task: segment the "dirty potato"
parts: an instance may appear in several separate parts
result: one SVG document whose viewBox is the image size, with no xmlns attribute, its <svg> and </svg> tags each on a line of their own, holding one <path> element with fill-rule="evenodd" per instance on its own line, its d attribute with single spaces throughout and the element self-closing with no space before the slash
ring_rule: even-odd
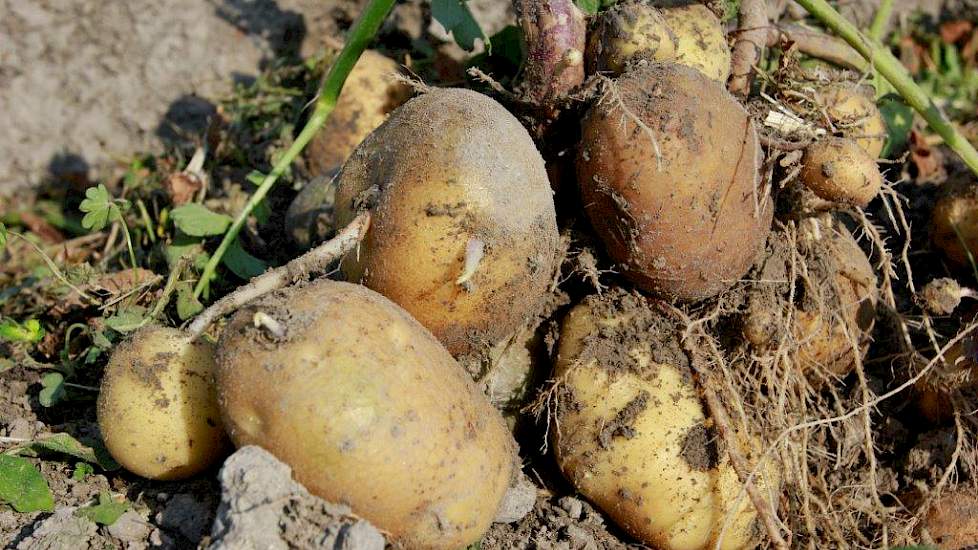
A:
<svg viewBox="0 0 978 550">
<path fill-rule="evenodd" d="M 190 477 L 208 468 L 223 456 L 229 445 L 221 423 L 214 381 L 214 350 L 212 344 L 202 341 L 192 341 L 189 335 L 175 328 L 149 326 L 138 331 L 114 350 L 106 367 L 97 403 L 98 424 L 107 448 L 114 459 L 131 472 L 150 479 L 170 480 Z"/>
<path fill-rule="evenodd" d="M 932 212 L 930 230 L 932 242 L 944 255 L 952 263 L 958 267 L 970 267 L 972 261 L 978 261 L 978 188 L 971 183 L 954 182 L 956 183 L 946 185 L 947 189 L 937 201 Z"/>
<path fill-rule="evenodd" d="M 357 513 L 391 534 L 395 542 L 409 548 L 456 550 L 477 541 L 488 528 L 511 479 L 515 446 L 501 418 L 462 369 L 434 337 L 398 305 L 361 285 L 322 280 L 272 294 L 238 311 L 222 335 L 217 354 L 220 406 L 232 440 L 239 446 L 254 444 L 265 448 L 292 467 L 295 477 L 313 493 L 331 501 L 347 503 Z"/>
<path fill-rule="evenodd" d="M 435 89 L 403 105 L 356 150 L 339 174 L 336 201 L 338 226 L 346 226 L 364 207 L 372 212 L 371 226 L 360 247 L 341 262 L 348 280 L 357 281 L 395 301 L 423 324 L 456 356 L 471 353 L 494 345 L 523 326 L 544 302 L 546 289 L 554 274 L 558 241 L 554 203 L 543 161 L 527 131 L 503 106 L 482 94 L 462 89 Z"/>
<path fill-rule="evenodd" d="M 867 206 L 882 189 L 883 179 L 875 159 L 871 156 L 852 139 L 831 137 L 816 142 L 805 148 L 800 175 L 801 181 L 819 197 L 826 200 L 863 207 Z"/>
<path fill-rule="evenodd" d="M 649 306 L 640 294 L 614 289 L 601 297 L 593 296 L 574 308 L 563 321 L 555 370 L 557 415 L 551 428 L 559 466 L 576 488 L 624 529 L 644 543 L 663 550 L 704 550 L 714 548 L 726 521 L 721 550 L 754 548 L 757 543 L 756 512 L 748 498 L 738 499 L 742 487 L 716 437 L 693 384 L 688 360 L 678 341 L 677 327 Z M 754 482 L 776 502 L 781 480 L 771 463 Z M 743 445 L 744 455 L 755 444 Z"/>
<path fill-rule="evenodd" d="M 853 139 L 874 160 L 878 159 L 884 146 L 887 134 L 886 127 L 883 117 L 873 98 L 871 90 L 853 84 L 839 83 L 829 86 L 818 92 L 818 98 L 836 129 L 842 132 L 844 136 Z"/>
<path fill-rule="evenodd" d="M 756 131 L 742 106 L 719 84 L 688 67 L 665 63 L 636 68 L 609 85 L 585 118 L 577 165 L 578 179 L 588 216 L 612 259 L 621 264 L 624 274 L 641 289 L 682 300 L 697 300 L 717 294 L 743 276 L 752 263 L 769 230 L 773 213 L 772 201 L 758 188 L 760 153 Z"/>
<path fill-rule="evenodd" d="M 725 83 L 730 75 L 731 53 L 727 43 L 726 36 L 721 22 L 711 10 L 702 4 L 689 4 L 691 5 L 663 9 L 662 14 L 668 27 L 677 38 L 676 54 L 673 59 L 659 58 L 664 61 L 670 61 L 697 69 L 708 77 L 721 83 Z"/>
</svg>

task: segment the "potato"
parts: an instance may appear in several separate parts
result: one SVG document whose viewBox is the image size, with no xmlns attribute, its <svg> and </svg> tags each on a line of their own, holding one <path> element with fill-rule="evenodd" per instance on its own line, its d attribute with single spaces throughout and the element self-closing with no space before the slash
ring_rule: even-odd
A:
<svg viewBox="0 0 978 550">
<path fill-rule="evenodd" d="M 632 0 L 618 3 L 600 14 L 589 39 L 587 57 L 590 72 L 604 72 L 618 75 L 625 71 L 629 63 L 640 60 L 672 60 L 677 56 L 678 39 L 669 28 L 661 12 L 653 6 L 644 2 Z"/>
<path fill-rule="evenodd" d="M 817 195 L 826 200 L 864 207 L 882 190 L 883 179 L 874 157 L 870 157 L 853 139 L 831 137 L 816 142 L 805 148 L 800 175 L 801 181 Z"/>
<path fill-rule="evenodd" d="M 411 88 L 402 82 L 397 81 L 395 77 L 400 71 L 399 65 L 393 60 L 373 50 L 365 50 L 357 62 L 347 79 L 336 105 L 325 124 L 308 145 L 305 151 L 305 158 L 311 173 L 331 175 L 337 171 L 361 141 L 373 130 L 382 123 L 390 112 L 409 98 L 411 94 Z"/>
<path fill-rule="evenodd" d="M 790 356 L 802 372 L 810 372 L 817 367 L 836 376 L 843 377 L 855 367 L 857 348 L 861 357 L 865 356 L 874 324 L 878 292 L 876 276 L 871 264 L 848 230 L 830 218 L 821 218 L 816 222 L 811 219 L 799 232 L 799 252 L 807 267 L 808 279 L 802 277 L 799 264 L 794 273 L 797 278 L 792 302 L 788 282 L 777 284 L 790 278 L 791 250 L 784 233 L 773 234 L 770 243 L 771 253 L 765 260 L 757 277 L 762 282 L 755 285 L 749 294 L 747 311 L 743 331 L 746 338 L 756 349 L 771 350 L 785 343 L 781 335 L 786 333 L 785 315 L 791 315 L 791 339 L 788 343 Z"/>
<path fill-rule="evenodd" d="M 742 106 L 719 85 L 692 68 L 671 64 L 656 64 L 637 68 L 623 75 L 589 111 L 583 123 L 583 134 L 577 162 L 578 181 L 590 220 L 612 259 L 622 264 L 624 274 L 640 288 L 672 298 L 693 300 L 711 297 L 731 285 L 747 272 L 770 228 L 773 211 L 772 202 L 758 190 L 760 150 L 755 129 Z M 656 156 L 657 147 L 661 154 L 661 167 Z"/>
<path fill-rule="evenodd" d="M 885 122 L 869 90 L 850 84 L 839 83 L 829 86 L 818 93 L 818 98 L 825 108 L 834 125 L 847 137 L 854 139 L 873 160 L 878 159 L 884 146 L 887 134 Z"/>
<path fill-rule="evenodd" d="M 558 240 L 554 202 L 542 159 L 527 131 L 504 107 L 488 97 L 469 90 L 435 89 L 403 105 L 358 148 L 339 174 L 336 201 L 338 226 L 346 226 L 364 205 L 373 211 L 372 223 L 360 247 L 340 263 L 349 280 L 358 281 L 398 303 L 433 333 L 454 356 L 464 355 L 490 347 L 521 328 L 541 306 L 555 270 Z"/>
<path fill-rule="evenodd" d="M 755 548 L 757 541 L 756 511 L 748 498 L 738 499 L 742 485 L 718 442 L 696 391 L 687 358 L 678 341 L 677 327 L 649 306 L 641 295 L 614 288 L 600 297 L 592 296 L 568 313 L 561 330 L 555 376 L 559 383 L 556 418 L 551 428 L 559 467 L 576 488 L 624 529 L 644 543 L 663 550 L 688 550 L 713 549 L 724 523 L 730 518 L 720 549 Z M 769 461 L 755 480 L 762 491 L 773 491 L 771 498 L 776 502 L 781 479 Z"/>
<path fill-rule="evenodd" d="M 706 6 L 695 4 L 658 10 L 650 3 L 632 0 L 617 4 L 600 15 L 589 45 L 590 66 L 593 72 L 606 72 L 616 75 L 623 73 L 629 65 L 642 61 L 650 62 L 654 61 L 678 63 L 697 69 L 710 78 L 724 84 L 729 76 L 731 55 L 721 23 L 717 17 Z"/>
<path fill-rule="evenodd" d="M 322 279 L 310 284 L 271 294 L 237 312 L 222 335 L 217 353 L 220 406 L 231 437 L 237 446 L 258 444 L 292 467 L 295 477 L 313 493 L 331 501 L 345 503 L 407 548 L 456 550 L 478 540 L 490 525 L 511 478 L 515 447 L 503 421 L 459 365 L 427 330 L 393 302 L 362 286 Z"/>
<path fill-rule="evenodd" d="M 942 550 L 966 550 L 978 543 L 978 499 L 973 492 L 963 489 L 958 489 L 944 494 L 932 504 L 930 510 L 923 520 L 923 526 L 935 544 L 939 545 Z"/>
<path fill-rule="evenodd" d="M 949 191 L 938 199 L 932 212 L 930 231 L 932 243 L 957 267 L 969 267 L 972 261 L 969 256 L 978 262 L 978 189 L 972 184 L 963 186 L 949 185 Z"/>
<path fill-rule="evenodd" d="M 690 5 L 663 9 L 662 14 L 667 25 L 677 38 L 676 55 L 671 61 L 697 69 L 712 79 L 725 84 L 730 74 L 731 54 L 721 22 L 711 10 L 702 4 L 690 4 Z"/>
<path fill-rule="evenodd" d="M 951 395 L 955 392 L 960 392 L 965 403 L 975 402 L 975 398 L 978 393 L 978 343 L 973 336 L 968 336 L 949 348 L 944 355 L 944 363 L 939 363 L 925 376 L 915 383 L 917 408 L 923 416 L 933 424 L 951 423 L 954 418 L 954 406 Z"/>
<path fill-rule="evenodd" d="M 175 328 L 148 326 L 138 331 L 114 350 L 106 367 L 97 403 L 98 424 L 107 448 L 114 459 L 129 471 L 146 478 L 161 480 L 183 479 L 201 472 L 222 458 L 229 445 L 221 423 L 214 381 L 214 351 L 212 343 L 192 341 L 190 336 Z"/>
</svg>

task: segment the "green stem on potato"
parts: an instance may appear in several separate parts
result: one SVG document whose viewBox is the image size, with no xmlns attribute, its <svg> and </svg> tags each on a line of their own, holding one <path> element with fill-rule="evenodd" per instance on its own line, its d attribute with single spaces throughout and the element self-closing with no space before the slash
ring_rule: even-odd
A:
<svg viewBox="0 0 978 550">
<path fill-rule="evenodd" d="M 875 41 L 882 41 L 883 35 L 892 13 L 894 3 L 893 0 L 881 0 L 880 4 L 875 15 L 868 32 L 870 38 Z"/>
<path fill-rule="evenodd" d="M 347 78 L 363 51 L 376 34 L 396 0 L 371 0 L 351 29 L 347 41 L 326 77 L 316 100 L 314 110 L 308 121 L 293 143 L 276 163 L 270 173 L 265 176 L 257 189 L 228 229 L 216 251 L 212 254 L 194 290 L 194 297 L 199 298 L 213 277 L 220 262 L 227 250 L 237 237 L 248 217 L 255 208 L 264 198 L 282 174 L 286 171 L 325 122 L 334 108 Z"/>
<path fill-rule="evenodd" d="M 927 122 L 932 129 L 942 137 L 947 145 L 958 154 L 969 168 L 978 176 L 978 152 L 948 121 L 926 93 L 914 81 L 902 65 L 887 48 L 863 35 L 855 26 L 843 17 L 824 0 L 796 0 L 799 4 L 829 28 L 845 40 L 865 58 L 870 62 L 876 71 L 892 84 L 897 91 Z"/>
</svg>

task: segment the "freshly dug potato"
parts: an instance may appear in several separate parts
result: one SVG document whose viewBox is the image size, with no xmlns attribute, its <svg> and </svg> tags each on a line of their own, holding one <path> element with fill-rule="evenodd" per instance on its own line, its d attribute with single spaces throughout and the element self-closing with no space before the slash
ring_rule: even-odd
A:
<svg viewBox="0 0 978 550">
<path fill-rule="evenodd" d="M 702 4 L 692 4 L 684 6 L 663 9 L 662 14 L 668 27 L 677 38 L 676 56 L 670 61 L 695 68 L 707 76 L 721 83 L 725 83 L 730 75 L 731 53 L 727 43 L 726 36 L 721 22 L 711 10 Z"/>
<path fill-rule="evenodd" d="M 578 181 L 590 220 L 612 259 L 621 264 L 627 277 L 642 289 L 683 300 L 708 298 L 733 284 L 749 269 L 769 230 L 773 212 L 772 202 L 758 190 L 760 153 L 756 131 L 742 106 L 719 84 L 688 67 L 666 63 L 635 68 L 618 79 L 586 115 L 577 165 Z"/>
<path fill-rule="evenodd" d="M 435 89 L 406 103 L 363 142 L 339 173 L 336 200 L 338 226 L 346 226 L 364 207 L 372 209 L 372 223 L 360 247 L 340 264 L 349 280 L 359 282 L 395 301 L 428 328 L 456 357 L 494 345 L 523 326 L 541 306 L 555 269 L 558 238 L 553 198 L 542 159 L 527 131 L 504 107 L 488 97 L 467 89 Z"/>
<path fill-rule="evenodd" d="M 978 546 L 978 497 L 972 492 L 962 489 L 944 494 L 933 503 L 923 522 L 923 526 L 933 541 L 941 550 L 966 550 Z"/>
<path fill-rule="evenodd" d="M 835 126 L 847 137 L 854 139 L 873 160 L 878 159 L 884 146 L 887 133 L 884 119 L 869 90 L 851 84 L 837 83 L 819 92 L 818 97 Z"/>
<path fill-rule="evenodd" d="M 864 207 L 882 190 L 883 179 L 875 158 L 870 156 L 852 139 L 831 137 L 816 142 L 805 148 L 800 176 L 803 183 L 817 195 L 826 200 Z"/>
<path fill-rule="evenodd" d="M 915 384 L 917 408 L 923 416 L 933 424 L 950 423 L 954 418 L 954 406 L 952 402 L 952 393 L 959 392 L 965 403 L 978 403 L 978 343 L 973 336 L 967 336 L 948 349 L 944 356 L 944 363 L 939 363 L 924 377 Z"/>
<path fill-rule="evenodd" d="M 388 114 L 410 97 L 411 93 L 410 87 L 394 78 L 400 71 L 399 65 L 393 60 L 373 50 L 365 50 L 357 62 L 347 79 L 336 105 L 325 124 L 308 145 L 305 151 L 306 160 L 312 174 L 332 174 L 338 170 L 361 141 L 372 131 L 384 121 Z"/>
<path fill-rule="evenodd" d="M 600 297 L 592 296 L 569 312 L 562 325 L 555 375 L 560 384 L 556 395 L 557 413 L 552 430 L 559 467 L 576 488 L 632 536 L 661 550 L 704 550 L 714 548 L 723 525 L 730 518 L 720 549 L 754 549 L 759 541 L 755 510 L 748 497 L 738 501 L 741 486 L 724 450 L 717 447 L 717 438 L 695 390 L 687 358 L 678 341 L 677 327 L 650 307 L 640 294 L 614 289 Z M 776 501 L 781 476 L 769 462 L 754 481 Z M 754 445 L 745 441 L 742 450 L 746 456 Z"/>
<path fill-rule="evenodd" d="M 971 184 L 962 186 L 953 185 L 949 187 L 949 191 L 939 198 L 933 209 L 930 228 L 931 238 L 936 247 L 943 252 L 946 258 L 959 267 L 970 267 L 969 254 L 978 262 L 978 188 Z"/>
<path fill-rule="evenodd" d="M 490 525 L 512 476 L 515 446 L 501 418 L 463 370 L 430 333 L 395 303 L 362 286 L 322 279 L 312 283 L 272 294 L 238 311 L 222 335 L 217 352 L 219 394 L 222 413 L 233 441 L 239 446 L 260 445 L 292 467 L 296 479 L 313 493 L 331 501 L 345 503 L 407 548 L 456 550 L 478 540 Z"/>
<path fill-rule="evenodd" d="M 623 73 L 631 65 L 640 62 L 672 62 L 695 68 L 713 80 L 725 83 L 729 75 L 731 55 L 721 23 L 711 10 L 700 4 L 658 9 L 648 2 L 641 0 L 630 0 L 615 5 L 601 14 L 590 39 L 588 55 L 591 72 L 601 72 L 616 75 Z"/>
<path fill-rule="evenodd" d="M 171 480 L 190 477 L 206 469 L 222 458 L 229 445 L 221 422 L 214 380 L 214 345 L 201 341 L 192 341 L 190 336 L 175 328 L 149 326 L 138 331 L 114 350 L 106 367 L 97 403 L 98 424 L 107 448 L 114 459 L 131 472 L 150 479 Z"/>
<path fill-rule="evenodd" d="M 792 358 L 804 373 L 817 367 L 836 376 L 845 376 L 855 367 L 856 349 L 865 357 L 874 323 L 878 291 L 876 275 L 868 259 L 847 229 L 830 218 L 822 217 L 816 223 L 812 220 L 799 230 L 798 246 L 801 257 L 807 265 L 808 279 L 801 277 L 800 268 L 796 263 L 794 300 L 787 282 L 791 273 L 791 244 L 784 233 L 773 233 L 769 242 L 769 253 L 756 277 L 760 281 L 750 292 L 743 330 L 745 337 L 757 349 L 772 349 L 787 343 Z M 786 318 L 789 314 L 791 331 L 787 332 Z M 782 335 L 791 335 L 786 343 Z"/>
</svg>

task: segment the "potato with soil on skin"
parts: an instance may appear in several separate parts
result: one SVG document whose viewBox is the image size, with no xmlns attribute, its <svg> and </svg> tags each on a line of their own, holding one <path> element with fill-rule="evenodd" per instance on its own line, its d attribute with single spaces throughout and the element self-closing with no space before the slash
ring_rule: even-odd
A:
<svg viewBox="0 0 978 550">
<path fill-rule="evenodd" d="M 955 406 L 952 399 L 956 397 L 968 408 L 974 403 L 978 403 L 978 343 L 973 336 L 966 336 L 947 350 L 944 354 L 944 362 L 938 362 L 924 377 L 917 381 L 914 387 L 917 408 L 924 418 L 937 425 L 953 422 Z"/>
<path fill-rule="evenodd" d="M 641 295 L 615 288 L 601 296 L 592 296 L 573 309 L 563 321 L 555 370 L 557 413 L 550 430 L 560 468 L 577 489 L 631 535 L 662 550 L 712 550 L 727 520 L 721 550 L 753 548 L 759 542 L 756 512 L 748 497 L 739 500 L 741 485 L 710 424 L 693 383 L 688 360 L 679 343 L 678 327 L 652 308 Z M 781 477 L 770 461 L 754 481 L 764 494 L 777 503 Z"/>
<path fill-rule="evenodd" d="M 671 62 L 695 68 L 711 79 L 724 83 L 729 76 L 731 55 L 721 22 L 707 7 L 699 4 L 659 9 L 644 1 L 629 1 L 617 4 L 600 15 L 590 41 L 588 54 L 591 71 L 620 74 L 630 65 L 640 62 Z"/>
<path fill-rule="evenodd" d="M 136 332 L 113 351 L 105 370 L 97 403 L 98 424 L 107 448 L 114 459 L 129 471 L 146 478 L 162 480 L 184 479 L 203 471 L 221 459 L 230 446 L 221 423 L 214 380 L 214 350 L 212 344 L 200 341 L 194 342 L 189 335 L 175 328 L 150 326 Z"/>
<path fill-rule="evenodd" d="M 642 289 L 680 300 L 695 300 L 713 296 L 739 280 L 750 267 L 769 230 L 773 213 L 772 201 L 758 189 L 760 150 L 755 129 L 742 106 L 720 85 L 691 68 L 673 64 L 656 64 L 631 70 L 609 86 L 585 118 L 577 165 L 578 181 L 590 220 L 612 259 L 622 265 L 625 276 Z"/>
<path fill-rule="evenodd" d="M 543 161 L 527 131 L 502 105 L 482 94 L 461 89 L 434 89 L 404 104 L 356 150 L 339 174 L 336 201 L 338 226 L 346 226 L 364 207 L 372 211 L 371 225 L 360 247 L 343 260 L 341 267 L 349 281 L 357 281 L 395 301 L 435 334 L 453 355 L 459 356 L 486 349 L 521 328 L 542 306 L 555 269 L 558 241 L 554 203 Z"/>
<path fill-rule="evenodd" d="M 461 368 L 432 335 L 396 304 L 361 285 L 322 280 L 271 294 L 241 309 L 232 319 L 217 345 L 218 384 L 222 414 L 234 443 L 239 446 L 260 445 L 292 467 L 296 479 L 321 498 L 350 505 L 353 511 L 393 535 L 395 541 L 409 548 L 456 550 L 478 540 L 490 525 L 510 481 L 514 460 L 514 444 L 501 418 Z"/>
<path fill-rule="evenodd" d="M 978 496 L 967 489 L 963 488 L 947 492 L 938 498 L 931 506 L 930 510 L 923 519 L 922 526 L 933 541 L 943 550 L 966 550 L 978 543 Z"/>
<path fill-rule="evenodd" d="M 768 254 L 755 277 L 758 281 L 749 292 L 747 310 L 744 318 L 743 333 L 750 344 L 757 350 L 772 350 L 788 344 L 789 355 L 802 371 L 816 377 L 814 370 L 842 378 L 853 370 L 857 359 L 866 356 L 875 319 L 878 290 L 876 275 L 870 262 L 848 230 L 830 217 L 808 219 L 799 230 L 793 300 L 788 281 L 791 277 L 792 245 L 784 232 L 772 233 Z M 786 316 L 790 316 L 790 338 L 786 341 L 779 336 L 788 332 Z M 807 264 L 807 280 L 802 274 L 801 260 Z"/>
<path fill-rule="evenodd" d="M 864 151 L 874 160 L 878 159 L 884 146 L 887 134 L 886 126 L 883 117 L 868 88 L 846 83 L 836 83 L 818 92 L 817 97 L 836 128 L 842 132 L 844 136 L 855 140 Z"/>
<path fill-rule="evenodd" d="M 945 186 L 949 189 L 937 200 L 932 212 L 930 229 L 931 239 L 935 246 L 957 267 L 970 269 L 972 258 L 978 263 L 978 188 L 972 183 L 956 182 Z"/>
<path fill-rule="evenodd" d="M 822 199 L 862 207 L 867 206 L 882 189 L 883 179 L 875 159 L 869 156 L 853 139 L 831 137 L 816 142 L 805 148 L 799 177 L 804 184 Z"/>
<path fill-rule="evenodd" d="M 364 138 L 384 121 L 390 112 L 409 98 L 412 92 L 408 85 L 395 79 L 400 72 L 398 63 L 373 50 L 365 50 L 357 62 L 346 81 L 336 106 L 321 130 L 315 135 L 305 150 L 305 158 L 311 173 L 318 177 L 309 182 L 294 199 L 285 216 L 285 230 L 296 245 L 304 249 L 311 247 L 315 242 L 327 239 L 331 236 L 333 227 L 320 227 L 321 214 L 332 219 L 333 199 L 335 192 L 332 177 Z"/>
</svg>

